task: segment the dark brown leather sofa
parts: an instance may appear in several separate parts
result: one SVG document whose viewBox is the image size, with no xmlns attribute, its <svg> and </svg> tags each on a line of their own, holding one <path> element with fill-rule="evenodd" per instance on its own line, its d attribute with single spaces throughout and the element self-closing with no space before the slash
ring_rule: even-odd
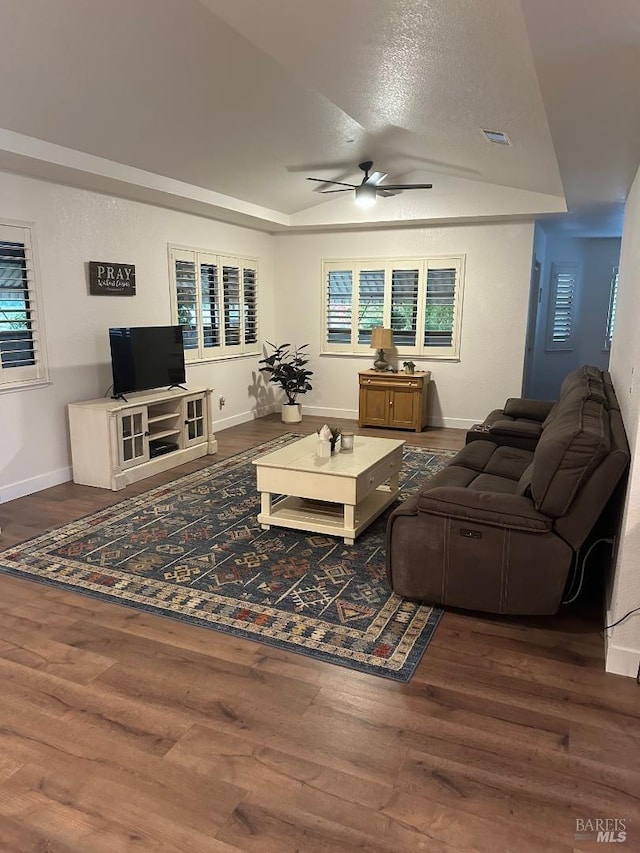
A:
<svg viewBox="0 0 640 853">
<path fill-rule="evenodd" d="M 566 376 L 558 402 L 509 400 L 504 408 L 488 416 L 489 428 L 482 436 L 468 435 L 468 443 L 444 469 L 424 483 L 420 493 L 406 500 L 390 515 L 387 530 L 387 574 L 393 590 L 401 596 L 440 605 L 506 614 L 554 614 L 561 604 L 567 578 L 580 549 L 602 517 L 609 500 L 626 473 L 630 458 L 626 435 L 609 373 L 586 365 Z M 523 436 L 521 423 L 533 421 L 540 435 Z M 525 437 L 531 444 L 522 446 Z"/>
</svg>

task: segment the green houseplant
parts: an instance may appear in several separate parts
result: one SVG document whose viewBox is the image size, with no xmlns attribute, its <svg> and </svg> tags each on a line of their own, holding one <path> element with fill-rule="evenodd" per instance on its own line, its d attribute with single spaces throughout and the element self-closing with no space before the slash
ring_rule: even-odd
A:
<svg viewBox="0 0 640 853">
<path fill-rule="evenodd" d="M 304 352 L 308 345 L 294 346 L 288 343 L 276 345 L 266 341 L 266 344 L 274 350 L 258 363 L 265 366 L 258 368 L 265 374 L 270 382 L 280 386 L 286 395 L 287 401 L 282 407 L 282 420 L 287 423 L 297 422 L 301 420 L 301 407 L 297 400 L 298 396 L 312 390 L 312 386 L 309 380 L 314 373 L 306 368 L 309 361 L 308 353 Z"/>
</svg>

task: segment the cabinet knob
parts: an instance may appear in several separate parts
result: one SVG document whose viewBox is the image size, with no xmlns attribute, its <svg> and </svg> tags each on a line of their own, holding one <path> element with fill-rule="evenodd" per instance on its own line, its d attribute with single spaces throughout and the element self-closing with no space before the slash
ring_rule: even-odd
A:
<svg viewBox="0 0 640 853">
<path fill-rule="evenodd" d="M 389 404 L 391 408 L 393 405 L 393 401 L 390 401 Z"/>
</svg>

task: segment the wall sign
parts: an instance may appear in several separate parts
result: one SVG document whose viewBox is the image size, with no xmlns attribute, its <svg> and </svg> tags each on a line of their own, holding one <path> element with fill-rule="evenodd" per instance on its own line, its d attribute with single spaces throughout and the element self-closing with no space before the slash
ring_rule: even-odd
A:
<svg viewBox="0 0 640 853">
<path fill-rule="evenodd" d="M 107 295 L 132 296 L 136 294 L 135 279 L 135 265 L 101 262 L 89 262 L 89 294 L 94 295 Z"/>
</svg>

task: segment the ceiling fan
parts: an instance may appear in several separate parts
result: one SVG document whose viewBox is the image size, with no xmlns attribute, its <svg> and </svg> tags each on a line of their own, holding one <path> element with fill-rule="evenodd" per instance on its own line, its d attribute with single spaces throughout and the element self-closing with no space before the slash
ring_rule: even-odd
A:
<svg viewBox="0 0 640 853">
<path fill-rule="evenodd" d="M 321 178 L 308 177 L 307 180 L 328 184 L 340 185 L 341 189 L 330 189 L 320 190 L 321 193 L 331 193 L 355 191 L 356 203 L 366 208 L 374 204 L 378 195 L 385 196 L 391 196 L 401 191 L 409 189 L 431 189 L 433 184 L 414 184 L 382 185 L 381 182 L 387 177 L 387 173 L 377 171 L 370 173 L 373 163 L 372 161 L 365 161 L 359 164 L 359 168 L 366 174 L 360 184 L 353 184 Z"/>
</svg>

